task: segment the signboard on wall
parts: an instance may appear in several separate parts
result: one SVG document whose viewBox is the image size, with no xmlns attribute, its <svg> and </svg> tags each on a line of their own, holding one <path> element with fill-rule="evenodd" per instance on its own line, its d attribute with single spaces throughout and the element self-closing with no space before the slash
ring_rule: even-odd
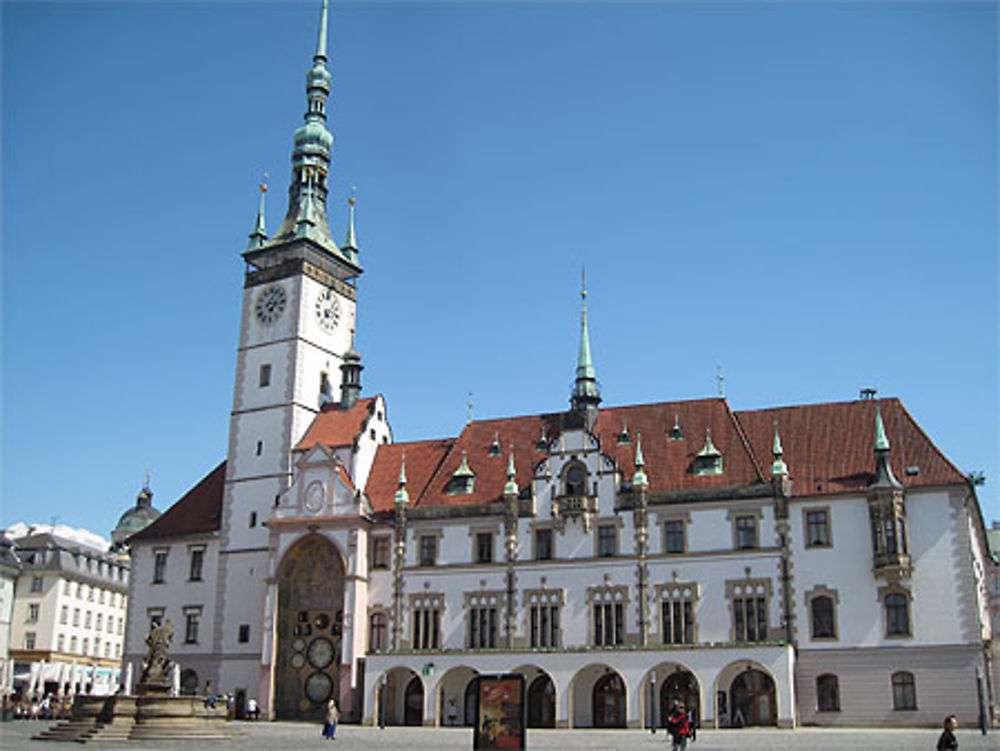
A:
<svg viewBox="0 0 1000 751">
<path fill-rule="evenodd" d="M 497 675 L 483 675 L 478 678 L 478 690 L 476 694 L 476 721 L 473 738 L 473 751 L 507 750 L 512 751 L 522 751 L 526 750 L 525 715 L 525 677 L 520 674 L 501 674 Z"/>
</svg>

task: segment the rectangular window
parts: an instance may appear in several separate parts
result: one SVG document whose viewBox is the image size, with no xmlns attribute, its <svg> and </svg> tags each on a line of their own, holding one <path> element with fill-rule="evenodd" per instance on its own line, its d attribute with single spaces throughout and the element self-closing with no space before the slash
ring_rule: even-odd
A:
<svg viewBox="0 0 1000 751">
<path fill-rule="evenodd" d="M 32 578 L 30 590 L 33 593 L 38 593 L 42 592 L 43 588 L 43 578 L 38 576 Z"/>
<path fill-rule="evenodd" d="M 103 623 L 103 617 L 101 613 L 96 614 L 95 630 L 100 631 L 102 627 Z"/>
<path fill-rule="evenodd" d="M 152 583 L 163 583 L 165 580 L 165 573 L 168 551 L 166 550 L 154 550 L 154 566 Z"/>
<path fill-rule="evenodd" d="M 77 636 L 71 636 L 70 641 L 70 652 L 75 654 L 77 650 Z"/>
<path fill-rule="evenodd" d="M 31 603 L 28 607 L 27 622 L 37 622 L 39 618 L 39 612 L 40 608 L 38 603 Z"/>
<path fill-rule="evenodd" d="M 886 594 L 884 601 L 886 620 L 886 636 L 910 636 L 908 598 L 905 594 L 895 593 Z"/>
<path fill-rule="evenodd" d="M 611 557 L 617 555 L 617 528 L 613 525 L 600 525 L 598 528 L 598 556 L 603 557 Z"/>
<path fill-rule="evenodd" d="M 64 594 L 70 597 L 72 590 L 72 583 L 67 579 L 64 583 Z"/>
<path fill-rule="evenodd" d="M 88 629 L 91 627 L 92 617 L 92 611 L 87 610 L 85 614 L 84 623 L 84 628 Z"/>
<path fill-rule="evenodd" d="M 371 556 L 371 568 L 376 569 L 388 569 L 390 565 L 390 561 L 391 539 L 387 536 L 372 537 Z"/>
<path fill-rule="evenodd" d="M 80 608 L 74 608 L 73 615 L 73 619 L 72 626 L 79 626 L 80 622 Z"/>
<path fill-rule="evenodd" d="M 767 614 L 767 599 L 763 597 L 736 597 L 732 599 L 732 606 L 734 621 L 734 639 L 738 641 L 755 642 L 767 640 L 768 619 Z"/>
<path fill-rule="evenodd" d="M 189 581 L 202 581 L 202 576 L 203 562 L 205 549 L 199 547 L 190 549 Z"/>
<path fill-rule="evenodd" d="M 150 608 L 147 612 L 149 619 L 149 628 L 150 632 L 154 628 L 162 625 L 164 617 L 164 610 L 161 608 Z M 119 619 L 119 626 L 121 623 L 121 619 Z M 118 633 L 122 633 L 120 629 Z"/>
<path fill-rule="evenodd" d="M 915 680 L 912 673 L 905 671 L 900 671 L 892 675 L 893 709 L 897 711 L 915 711 L 917 707 L 915 688 Z"/>
<path fill-rule="evenodd" d="M 476 534 L 475 538 L 476 542 L 476 557 L 475 559 L 477 563 L 493 563 L 494 537 L 492 533 L 486 532 L 481 532 Z"/>
<path fill-rule="evenodd" d="M 536 560 L 551 560 L 554 554 L 553 547 L 552 529 L 536 529 L 534 533 L 534 556 Z"/>
<path fill-rule="evenodd" d="M 664 544 L 666 553 L 676 554 L 685 552 L 685 522 L 681 520 L 667 520 L 664 525 Z"/>
<path fill-rule="evenodd" d="M 36 645 L 36 636 L 35 632 L 25 632 L 24 641 L 25 649 L 30 650 L 35 649 Z"/>
<path fill-rule="evenodd" d="M 560 606 L 555 604 L 540 604 L 531 606 L 529 610 L 531 647 L 558 647 L 560 642 L 559 636 Z"/>
<path fill-rule="evenodd" d="M 414 608 L 413 615 L 413 648 L 425 650 L 430 649 L 438 649 L 440 644 L 440 609 L 433 607 Z"/>
<path fill-rule="evenodd" d="M 679 597 L 675 599 L 663 600 L 661 604 L 661 612 L 663 635 L 663 643 L 694 643 L 694 612 L 693 601 L 689 598 Z"/>
<path fill-rule="evenodd" d="M 741 550 L 746 549 L 752 549 L 758 547 L 757 534 L 757 518 L 753 516 L 740 516 L 735 518 L 736 528 L 736 547 Z"/>
<path fill-rule="evenodd" d="M 372 614 L 370 619 L 369 646 L 370 650 L 377 652 L 386 650 L 388 646 L 388 618 L 386 614 L 382 612 L 377 612 Z"/>
<path fill-rule="evenodd" d="M 65 634 L 59 634 L 57 640 L 57 651 L 63 652 L 65 647 Z"/>
<path fill-rule="evenodd" d="M 250 636 L 250 624 L 241 624 L 238 629 L 238 643 L 248 643 Z"/>
<path fill-rule="evenodd" d="M 594 603 L 593 608 L 593 643 L 598 646 L 608 646 L 619 645 L 623 643 L 623 630 L 624 610 L 622 602 L 614 603 Z"/>
<path fill-rule="evenodd" d="M 62 605 L 60 611 L 60 616 L 59 620 L 60 624 L 66 625 L 68 622 L 68 606 Z"/>
<path fill-rule="evenodd" d="M 828 547 L 830 542 L 828 511 L 824 510 L 808 510 L 806 514 L 806 547 Z"/>
<path fill-rule="evenodd" d="M 259 387 L 263 388 L 269 386 L 271 379 L 271 365 L 267 363 L 260 365 L 259 374 Z"/>
<path fill-rule="evenodd" d="M 199 607 L 198 609 L 185 609 L 185 633 L 184 644 L 194 644 L 198 643 L 198 634 L 201 611 Z"/>
<path fill-rule="evenodd" d="M 81 655 L 87 656 L 89 652 L 89 638 L 83 638 L 82 640 Z"/>
<path fill-rule="evenodd" d="M 496 648 L 497 644 L 498 609 L 494 607 L 471 607 L 469 611 L 469 623 L 468 644 L 470 649 Z"/>
<path fill-rule="evenodd" d="M 421 535 L 419 539 L 419 566 L 434 566 L 437 562 L 437 539 L 436 535 Z"/>
</svg>

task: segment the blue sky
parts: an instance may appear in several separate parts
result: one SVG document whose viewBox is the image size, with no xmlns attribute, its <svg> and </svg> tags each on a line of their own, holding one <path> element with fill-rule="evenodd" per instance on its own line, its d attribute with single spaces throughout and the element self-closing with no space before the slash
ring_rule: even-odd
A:
<svg viewBox="0 0 1000 751">
<path fill-rule="evenodd" d="M 330 127 L 336 138 L 329 210 L 335 235 L 343 235 L 350 186 L 357 185 L 357 231 L 366 273 L 359 283 L 358 347 L 364 353 L 364 392 L 384 392 L 397 441 L 454 435 L 462 428 L 470 390 L 480 417 L 555 411 L 566 407 L 577 347 L 580 267 L 587 264 L 593 352 L 607 405 L 714 395 L 718 365 L 733 409 L 854 399 L 863 386 L 900 399 L 958 468 L 987 473 L 980 495 L 987 519 L 998 518 L 997 7 L 995 3 L 333 3 L 330 44 L 333 85 Z M 155 505 L 164 509 L 225 456 L 245 249 L 263 169 L 271 173 L 267 227 L 274 231 L 284 213 L 292 136 L 305 108 L 304 78 L 314 46 L 319 3 L 2 3 L 3 523 L 53 520 L 107 534 L 151 470 Z"/>
</svg>

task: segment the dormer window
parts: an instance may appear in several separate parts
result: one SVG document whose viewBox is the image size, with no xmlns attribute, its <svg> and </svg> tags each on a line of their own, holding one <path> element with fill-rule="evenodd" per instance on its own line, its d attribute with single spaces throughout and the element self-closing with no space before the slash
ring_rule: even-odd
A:
<svg viewBox="0 0 1000 751">
<path fill-rule="evenodd" d="M 622 428 L 618 436 L 617 440 L 618 444 L 631 444 L 632 442 L 628 429 L 627 423 L 623 422 Z"/>
<path fill-rule="evenodd" d="M 570 496 L 583 496 L 587 494 L 587 481 L 588 475 L 586 467 L 581 464 L 572 464 L 566 471 L 564 479 L 565 481 L 565 495 Z"/>
<path fill-rule="evenodd" d="M 546 451 L 548 446 L 548 441 L 545 427 L 543 426 L 539 437 L 536 443 L 536 449 L 539 451 Z"/>
<path fill-rule="evenodd" d="M 488 455 L 492 457 L 499 456 L 501 453 L 501 447 L 498 438 L 498 434 L 494 433 L 493 440 L 489 447 L 488 451 Z"/>
<path fill-rule="evenodd" d="M 685 437 L 679 421 L 679 415 L 675 414 L 675 421 L 673 426 L 668 433 L 668 440 L 675 441 L 681 440 Z"/>
<path fill-rule="evenodd" d="M 466 453 L 463 451 L 461 465 L 453 474 L 451 479 L 448 484 L 447 493 L 452 495 L 463 494 L 470 494 L 474 491 L 475 481 L 475 474 L 468 465 Z"/>
<path fill-rule="evenodd" d="M 692 471 L 695 476 L 714 476 L 723 474 L 723 456 L 712 443 L 710 429 L 706 429 L 706 441 L 704 446 L 695 456 L 692 465 Z"/>
</svg>

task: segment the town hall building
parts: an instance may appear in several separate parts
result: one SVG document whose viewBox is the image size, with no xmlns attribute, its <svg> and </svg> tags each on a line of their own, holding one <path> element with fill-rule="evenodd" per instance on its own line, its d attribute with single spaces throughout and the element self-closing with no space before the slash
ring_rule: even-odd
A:
<svg viewBox="0 0 1000 751">
<path fill-rule="evenodd" d="M 274 235 L 266 234 L 263 200 L 247 251 L 232 414 L 226 458 L 154 522 L 129 539 L 132 563 L 125 661 L 137 666 L 151 625 L 169 618 L 175 626 L 171 658 L 181 666 L 182 691 L 199 693 L 207 682 L 236 697 L 237 713 L 253 697 L 270 718 L 319 718 L 329 698 L 337 698 L 345 721 L 418 725 L 470 724 L 477 675 L 514 672 L 525 675 L 529 727 L 661 727 L 671 702 L 683 700 L 702 727 L 939 724 L 942 695 L 963 722 L 977 722 L 979 686 L 992 707 L 991 664 L 995 658 L 985 585 L 986 536 L 974 486 L 932 442 L 897 398 L 874 399 L 739 411 L 721 397 L 614 406 L 603 404 L 591 350 L 584 289 L 576 372 L 567 410 L 470 422 L 454 438 L 394 443 L 384 395 L 363 396 L 361 357 L 353 342 L 361 260 L 351 207 L 343 244 L 333 240 L 326 211 L 333 139 L 325 123 L 331 76 L 327 68 L 327 4 L 324 0 L 316 52 L 308 74 L 306 122 L 295 131 L 287 213 Z"/>
</svg>

